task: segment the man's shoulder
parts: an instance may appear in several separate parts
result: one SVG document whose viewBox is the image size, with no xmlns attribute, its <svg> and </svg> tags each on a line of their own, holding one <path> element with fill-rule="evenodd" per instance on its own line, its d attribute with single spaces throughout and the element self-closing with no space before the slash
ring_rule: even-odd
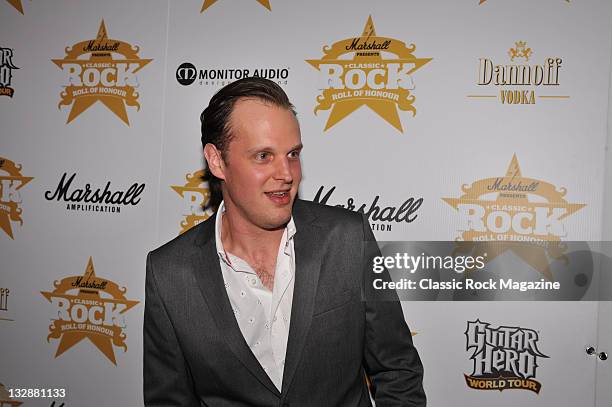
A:
<svg viewBox="0 0 612 407">
<path fill-rule="evenodd" d="M 294 209 L 294 216 L 310 216 L 318 223 L 328 226 L 336 225 L 350 227 L 362 227 L 363 223 L 363 214 L 340 207 L 330 206 L 324 204 L 298 199 L 295 204 Z"/>
<path fill-rule="evenodd" d="M 212 232 L 214 235 L 214 216 L 211 216 L 209 219 L 193 227 L 187 231 L 179 235 L 150 252 L 153 258 L 166 258 L 170 256 L 175 257 L 185 257 L 193 252 L 196 247 L 197 246 L 205 242 L 207 238 L 215 237 L 212 235 L 208 235 Z"/>
</svg>

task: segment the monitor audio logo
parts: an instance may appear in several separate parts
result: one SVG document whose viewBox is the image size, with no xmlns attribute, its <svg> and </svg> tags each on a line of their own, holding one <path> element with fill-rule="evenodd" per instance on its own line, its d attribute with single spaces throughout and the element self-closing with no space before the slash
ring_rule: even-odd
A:
<svg viewBox="0 0 612 407">
<path fill-rule="evenodd" d="M 404 42 L 391 38 L 377 36 L 371 15 L 367 21 L 361 36 L 342 40 L 323 48 L 324 56 L 320 59 L 306 61 L 320 72 L 322 94 L 317 97 L 317 105 L 314 110 L 315 114 L 321 110 L 331 110 L 324 129 L 327 130 L 362 106 L 367 106 L 397 130 L 403 132 L 398 110 L 409 111 L 414 116 L 416 112 L 415 102 L 416 98 L 412 93 L 415 87 L 412 77 L 413 73 L 432 60 L 432 58 L 417 58 L 414 54 L 417 45 L 411 44 L 407 46 Z M 395 54 L 395 58 L 388 57 Z"/>
<path fill-rule="evenodd" d="M 186 176 L 186 183 L 183 185 L 174 185 L 170 187 L 182 198 L 184 204 L 183 219 L 180 224 L 181 229 L 180 234 L 185 232 L 194 226 L 208 219 L 214 213 L 208 207 L 210 201 L 211 193 L 208 184 L 204 179 L 205 170 L 200 170 Z"/>
<path fill-rule="evenodd" d="M 62 59 L 55 59 L 51 60 L 64 72 L 66 80 L 65 90 L 61 94 L 61 98 L 58 107 L 67 106 L 72 106 L 66 123 L 69 123 L 98 101 L 102 103 L 126 124 L 130 124 L 125 106 L 131 106 L 140 109 L 139 94 L 135 89 L 139 86 L 136 74 L 153 59 L 143 59 L 138 56 L 139 48 L 123 41 L 109 38 L 107 32 L 104 21 L 102 19 L 96 38 L 79 42 L 65 48 L 66 56 Z M 122 58 L 115 59 L 118 55 Z"/>
<path fill-rule="evenodd" d="M 538 349 L 539 336 L 537 331 L 521 327 L 503 326 L 494 329 L 491 324 L 478 320 L 468 321 L 465 333 L 466 339 L 466 351 L 471 353 L 470 358 L 473 363 L 473 370 L 470 375 L 464 374 L 467 386 L 477 390 L 495 390 L 502 391 L 508 389 L 530 390 L 538 395 L 542 386 L 539 381 L 535 380 L 538 363 L 538 358 L 549 358 Z"/>
<path fill-rule="evenodd" d="M 125 313 L 139 303 L 139 301 L 128 300 L 125 295 L 128 290 L 109 280 L 97 277 L 94 270 L 93 260 L 90 256 L 83 275 L 70 276 L 54 282 L 54 290 L 40 292 L 54 306 L 57 312 L 57 317 L 49 327 L 50 332 L 46 340 L 58 339 L 59 343 L 55 356 L 58 357 L 84 339 L 88 339 L 116 366 L 114 347 L 118 347 L 127 352 L 125 328 L 126 329 Z"/>
<path fill-rule="evenodd" d="M 221 68 L 209 68 L 211 67 L 198 68 L 193 64 L 189 62 L 184 62 L 179 65 L 175 74 L 177 82 L 183 86 L 188 86 L 194 84 L 197 80 L 199 85 L 216 86 L 223 86 L 237 80 L 249 77 L 259 77 L 275 81 L 280 85 L 287 85 L 290 68 L 276 68 L 272 67 L 262 68 L 227 67 Z"/>
<path fill-rule="evenodd" d="M 0 157 L 0 228 L 12 239 L 14 239 L 12 223 L 17 223 L 23 226 L 23 220 L 21 216 L 23 212 L 22 205 L 22 199 L 19 191 L 34 178 L 21 175 L 22 166 L 15 163 L 7 159 Z"/>
</svg>

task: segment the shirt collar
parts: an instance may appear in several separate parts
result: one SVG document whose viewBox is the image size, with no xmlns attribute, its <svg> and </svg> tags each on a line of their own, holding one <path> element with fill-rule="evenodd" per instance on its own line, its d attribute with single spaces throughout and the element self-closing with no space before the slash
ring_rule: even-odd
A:
<svg viewBox="0 0 612 407">
<path fill-rule="evenodd" d="M 222 201 L 219 206 L 217 211 L 217 215 L 215 221 L 215 235 L 216 249 L 219 256 L 224 262 L 228 263 L 227 255 L 223 246 L 221 238 L 222 218 L 224 214 L 225 210 L 224 201 Z M 293 216 L 291 216 L 290 220 L 285 228 L 281 241 L 281 245 L 284 245 L 284 251 L 286 254 L 290 254 L 289 247 L 289 243 L 293 238 L 297 230 L 294 221 Z"/>
</svg>

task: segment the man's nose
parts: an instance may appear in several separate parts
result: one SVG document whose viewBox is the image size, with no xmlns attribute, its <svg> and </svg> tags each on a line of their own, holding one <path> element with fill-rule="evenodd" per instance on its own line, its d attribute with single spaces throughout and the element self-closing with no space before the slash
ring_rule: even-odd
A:
<svg viewBox="0 0 612 407">
<path fill-rule="evenodd" d="M 275 164 L 275 173 L 274 175 L 276 179 L 281 180 L 286 183 L 290 183 L 293 181 L 293 177 L 289 161 L 287 157 L 279 158 Z"/>
</svg>

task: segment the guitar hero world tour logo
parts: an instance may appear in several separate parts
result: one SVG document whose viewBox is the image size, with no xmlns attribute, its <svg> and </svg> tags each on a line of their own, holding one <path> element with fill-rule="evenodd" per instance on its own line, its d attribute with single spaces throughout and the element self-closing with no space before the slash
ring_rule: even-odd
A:
<svg viewBox="0 0 612 407">
<path fill-rule="evenodd" d="M 55 59 L 51 60 L 64 72 L 66 86 L 61 93 L 61 99 L 57 107 L 71 106 L 67 121 L 69 123 L 94 104 L 99 101 L 105 106 L 128 126 L 129 122 L 126 106 L 135 107 L 140 110 L 139 93 L 135 90 L 140 86 L 136 73 L 153 60 L 140 58 L 138 54 L 140 48 L 120 40 L 109 38 L 104 21 L 102 20 L 95 38 L 82 41 L 65 48 L 66 56 L 62 59 Z"/>
<path fill-rule="evenodd" d="M 214 214 L 213 210 L 208 208 L 210 200 L 211 194 L 208 183 L 204 178 L 205 170 L 200 170 L 186 175 L 184 184 L 171 186 L 172 190 L 176 192 L 181 198 L 184 205 L 182 213 L 183 219 L 180 224 L 180 235 L 194 226 L 204 221 Z"/>
<path fill-rule="evenodd" d="M 23 203 L 20 190 L 31 181 L 33 177 L 24 176 L 21 172 L 22 166 L 8 159 L 0 157 L 0 228 L 12 239 L 14 239 L 13 228 L 13 224 L 23 225 L 22 213 L 23 213 L 22 203 Z"/>
<path fill-rule="evenodd" d="M 482 322 L 478 319 L 474 321 L 468 321 L 465 333 L 466 339 L 466 351 L 471 352 L 470 359 L 474 365 L 471 375 L 463 374 L 468 387 L 477 390 L 497 390 L 501 392 L 508 389 L 529 390 L 539 395 L 542 386 L 540 382 L 536 380 L 536 373 L 538 366 L 538 358 L 549 358 L 540 351 L 538 346 L 539 338 L 538 332 L 532 329 L 509 326 L 492 327 L 490 323 Z"/>
<path fill-rule="evenodd" d="M 517 41 L 507 52 L 508 62 L 500 63 L 496 60 L 486 57 L 479 58 L 477 77 L 478 95 L 467 95 L 469 99 L 493 100 L 497 99 L 502 105 L 534 105 L 538 101 L 550 100 L 555 99 L 559 100 L 570 99 L 569 95 L 558 94 L 561 84 L 561 76 L 563 68 L 563 58 L 557 56 L 536 60 L 536 52 L 524 41 Z M 491 94 L 494 89 L 496 94 Z"/>
<path fill-rule="evenodd" d="M 100 352 L 115 365 L 117 365 L 114 348 L 121 348 L 126 352 L 127 348 L 125 331 L 127 327 L 125 313 L 140 302 L 125 298 L 127 289 L 107 279 L 96 277 L 92 258 L 90 256 L 83 275 L 70 276 L 54 282 L 54 291 L 41 291 L 42 296 L 53 306 L 57 316 L 49 327 L 48 343 L 51 339 L 60 340 L 55 356 L 56 358 L 85 339 L 89 339 Z"/>
<path fill-rule="evenodd" d="M 407 45 L 403 42 L 392 38 L 377 36 L 371 15 L 366 23 L 361 36 L 341 40 L 323 48 L 324 57 L 305 61 L 319 71 L 321 93 L 317 98 L 318 103 L 314 110 L 315 114 L 322 110 L 331 110 L 325 126 L 326 131 L 361 107 L 366 106 L 399 131 L 403 131 L 398 110 L 408 111 L 416 115 L 413 74 L 433 59 L 415 57 L 416 44 Z"/>
<path fill-rule="evenodd" d="M 0 47 L 0 96 L 7 96 L 12 98 L 15 90 L 11 87 L 12 77 L 12 70 L 20 69 L 14 65 L 13 60 L 14 53 L 13 49 Z"/>
</svg>

